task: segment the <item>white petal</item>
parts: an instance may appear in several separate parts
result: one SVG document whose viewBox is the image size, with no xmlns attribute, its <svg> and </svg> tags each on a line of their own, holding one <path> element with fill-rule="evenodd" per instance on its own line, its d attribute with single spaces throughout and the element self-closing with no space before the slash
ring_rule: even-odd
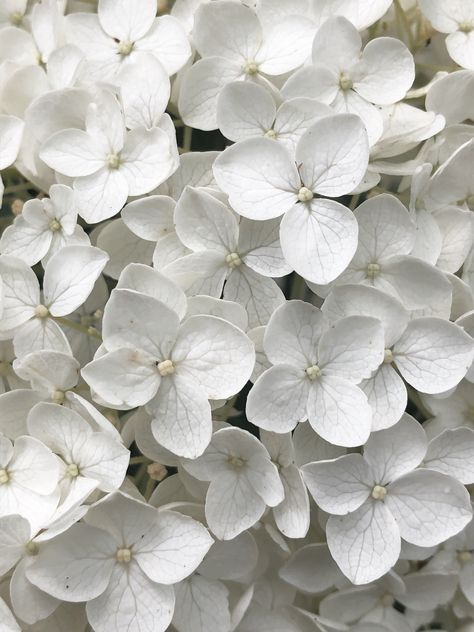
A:
<svg viewBox="0 0 474 632">
<path fill-rule="evenodd" d="M 147 295 L 158 300 L 177 313 L 180 319 L 183 318 L 187 310 L 187 300 L 183 291 L 172 281 L 158 271 L 146 265 L 135 263 L 131 263 L 122 271 L 116 287 L 118 289 L 130 289 Z"/>
<path fill-rule="evenodd" d="M 131 408 L 148 403 L 155 395 L 160 385 L 160 376 L 152 359 L 147 355 L 136 350 L 128 348 L 121 348 L 107 353 L 103 356 L 94 360 L 85 366 L 82 371 L 82 376 L 91 389 L 112 406 L 125 406 Z"/>
<path fill-rule="evenodd" d="M 363 505 L 355 512 L 346 516 L 330 516 L 327 525 L 327 538 L 330 552 L 341 570 L 354 584 L 365 584 L 377 579 L 389 571 L 397 561 L 400 553 L 401 540 L 397 524 L 384 503 L 377 501 L 369 501 Z"/>
<path fill-rule="evenodd" d="M 408 313 L 399 301 L 383 292 L 370 286 L 360 285 L 343 285 L 333 287 L 321 308 L 323 312 L 332 321 L 348 316 L 357 315 L 371 316 L 381 321 L 385 332 L 385 347 L 392 347 L 404 331 L 408 323 Z"/>
<path fill-rule="evenodd" d="M 279 230 L 280 222 L 277 218 L 264 221 L 255 221 L 241 218 L 239 225 L 239 231 L 238 252 L 241 254 L 243 262 L 253 270 L 265 276 L 279 277 L 287 274 L 291 272 L 291 268 L 286 262 L 283 256 L 281 249 L 279 237 Z"/>
<path fill-rule="evenodd" d="M 407 390 L 405 384 L 396 371 L 392 366 L 384 363 L 379 368 L 371 378 L 362 381 L 359 386 L 366 395 L 373 412 L 372 421 L 372 431 L 379 431 L 390 427 L 397 423 L 406 409 L 407 401 Z"/>
<path fill-rule="evenodd" d="M 310 509 L 308 495 L 301 474 L 296 466 L 291 465 L 281 469 L 280 473 L 285 495 L 283 502 L 276 506 L 273 510 L 275 521 L 281 533 L 287 537 L 294 538 L 300 538 L 305 536 L 309 528 L 310 520 Z"/>
<path fill-rule="evenodd" d="M 286 260 L 293 269 L 306 279 L 316 283 L 325 284 L 335 279 L 348 265 L 356 251 L 358 230 L 357 223 L 353 214 L 348 208 L 337 202 L 330 200 L 319 199 L 312 200 L 310 204 L 302 203 L 295 204 L 285 215 L 282 220 L 280 230 L 281 247 Z"/>
<path fill-rule="evenodd" d="M 137 41 L 136 46 L 139 51 L 144 50 L 152 53 L 156 56 L 170 76 L 175 73 L 183 67 L 191 56 L 191 49 L 188 38 L 181 24 L 173 17 L 169 15 L 162 15 L 156 19 L 146 36 Z"/>
<path fill-rule="evenodd" d="M 232 271 L 226 282 L 224 289 L 224 298 L 228 300 L 237 302 L 244 307 L 248 315 L 248 322 L 250 327 L 256 327 L 266 324 L 276 309 L 284 303 L 284 294 L 276 282 L 272 279 L 257 273 L 246 265 L 243 265 Z"/>
<path fill-rule="evenodd" d="M 434 546 L 459 533 L 470 521 L 472 517 L 469 495 L 465 487 L 455 479 L 435 471 L 418 469 L 400 478 L 389 486 L 385 504 L 393 515 L 399 527 L 401 536 L 408 542 L 420 546 Z"/>
<path fill-rule="evenodd" d="M 279 571 L 279 576 L 288 583 L 304 593 L 321 593 L 332 587 L 340 577 L 338 569 L 330 553 L 326 544 L 310 544 L 297 549 L 285 563 Z"/>
<path fill-rule="evenodd" d="M 300 170 L 301 178 L 305 186 L 312 191 L 326 196 L 337 197 L 351 192 L 361 181 L 366 171 L 369 153 L 367 134 L 364 126 L 359 117 L 349 114 L 339 114 L 329 117 L 325 117 L 317 122 L 304 133 L 299 142 L 296 151 L 296 162 L 304 164 Z"/>
<path fill-rule="evenodd" d="M 193 251 L 214 250 L 223 253 L 223 259 L 228 254 L 236 251 L 238 235 L 238 225 L 235 217 L 227 206 L 221 202 L 212 195 L 204 190 L 190 187 L 186 187 L 177 204 L 174 217 L 178 236 L 184 245 Z"/>
<path fill-rule="evenodd" d="M 314 430 L 322 437 L 331 443 L 347 447 L 362 445 L 366 442 L 370 433 L 372 418 L 372 412 L 365 395 L 360 388 L 345 379 L 330 375 L 319 378 L 309 389 L 308 408 L 308 419 Z"/>
<path fill-rule="evenodd" d="M 354 212 L 359 225 L 359 236 L 358 257 L 362 256 L 368 263 L 376 263 L 381 259 L 385 259 L 393 255 L 402 255 L 410 253 L 415 241 L 415 227 L 406 209 L 396 197 L 388 194 L 382 194 L 364 202 Z"/>
<path fill-rule="evenodd" d="M 414 419 L 408 415 L 404 415 L 396 425 L 389 429 L 373 433 L 364 447 L 364 456 L 370 467 L 375 481 L 380 485 L 384 485 L 415 469 L 421 462 L 426 454 L 427 442 L 425 433 L 421 425 Z"/>
<path fill-rule="evenodd" d="M 143 54 L 122 68 L 119 76 L 119 80 L 122 90 L 122 98 L 126 124 L 129 129 L 134 129 L 140 127 L 151 128 L 157 125 L 167 106 L 170 95 L 170 83 L 168 74 L 158 60 L 152 54 Z"/>
<path fill-rule="evenodd" d="M 70 177 L 87 176 L 95 173 L 105 165 L 106 159 L 105 153 L 101 145 L 96 142 L 87 132 L 77 129 L 65 129 L 54 134 L 44 143 L 40 152 L 40 157 L 48 166 L 62 174 Z"/>
<path fill-rule="evenodd" d="M 17 157 L 19 151 L 23 133 L 24 126 L 24 122 L 15 116 L 1 115 L 0 118 L 0 169 L 5 169 L 13 163 Z"/>
<path fill-rule="evenodd" d="M 107 34 L 120 40 L 133 41 L 145 35 L 151 26 L 156 15 L 155 7 L 145 0 L 139 0 L 131 4 L 128 0 L 100 0 L 98 11 L 99 19 L 102 27 Z"/>
<path fill-rule="evenodd" d="M 63 316 L 71 313 L 85 301 L 91 292 L 96 281 L 107 262 L 108 256 L 100 249 L 90 246 L 67 246 L 53 256 L 46 266 L 43 289 L 45 302 L 53 316 Z"/>
<path fill-rule="evenodd" d="M 446 430 L 433 439 L 429 444 L 427 453 L 424 459 L 424 466 L 430 469 L 452 476 L 464 484 L 471 484 L 474 480 L 474 431 L 470 428 L 456 428 Z"/>
<path fill-rule="evenodd" d="M 104 311 L 103 326 L 103 339 L 108 350 L 115 350 L 124 347 L 134 348 L 142 351 L 144 356 L 160 361 L 168 359 L 172 348 L 178 334 L 179 320 L 178 314 L 164 303 L 150 296 L 129 289 L 114 289 Z M 160 329 L 155 325 L 160 322 Z"/>
<path fill-rule="evenodd" d="M 49 318 L 33 318 L 22 326 L 20 330 L 16 333 L 13 341 L 15 353 L 19 359 L 30 353 L 35 351 L 50 350 L 65 354 L 72 355 L 71 347 L 65 334 L 56 322 Z"/>
<path fill-rule="evenodd" d="M 237 475 L 233 472 L 223 472 L 216 480 L 211 482 L 207 494 L 205 508 L 206 517 L 210 530 L 220 539 L 227 540 L 233 538 L 255 524 L 263 514 L 265 509 L 265 504 L 261 497 L 252 492 L 252 488 L 246 477 Z"/>
<path fill-rule="evenodd" d="M 210 57 L 201 59 L 185 72 L 180 91 L 178 105 L 181 116 L 186 125 L 199 129 L 212 130 L 218 128 L 216 113 L 218 97 L 223 87 L 242 77 L 242 70 L 239 64 L 221 57 Z"/>
<path fill-rule="evenodd" d="M 103 224 L 97 237 L 97 246 L 103 250 L 109 255 L 109 259 L 104 269 L 104 273 L 114 279 L 118 279 L 126 266 L 132 263 L 150 265 L 152 260 L 155 247 L 152 242 L 143 240 L 130 230 L 121 219 L 114 219 L 107 223 Z"/>
<path fill-rule="evenodd" d="M 142 570 L 152 581 L 162 584 L 173 584 L 183 579 L 191 574 L 201 562 L 212 544 L 213 540 L 205 528 L 198 522 L 186 516 L 170 511 L 160 511 L 154 525 L 136 544 L 134 548 L 134 557 Z"/>
<path fill-rule="evenodd" d="M 362 378 L 368 378 L 375 369 L 383 362 L 384 346 L 383 327 L 377 319 L 364 316 L 349 316 L 340 320 L 322 334 L 318 347 L 318 365 L 324 370 L 324 374 L 342 377 L 354 383 L 359 383 Z"/>
<path fill-rule="evenodd" d="M 18 326 L 25 322 L 34 315 L 34 309 L 40 303 L 39 290 L 39 284 L 35 274 L 26 263 L 19 259 L 12 257 L 1 256 L 0 261 L 0 274 L 2 279 L 3 309 L 1 324 L 1 330 L 8 330 Z"/>
<path fill-rule="evenodd" d="M 266 132 L 272 129 L 276 113 L 276 105 L 271 93 L 262 86 L 255 83 L 238 81 L 231 83 L 224 87 L 221 92 L 217 104 L 217 123 L 220 130 L 225 137 L 233 141 L 238 141 L 258 136 L 264 136 Z"/>
<path fill-rule="evenodd" d="M 253 11 L 246 7 L 239 4 L 226 3 L 213 6 L 209 5 L 202 5 L 196 13 L 193 34 L 193 41 L 201 57 L 218 56 L 233 60 L 239 60 L 243 64 L 248 60 L 254 59 L 256 51 L 260 43 L 261 37 L 261 28 L 257 17 Z"/>
<path fill-rule="evenodd" d="M 167 196 L 153 195 L 131 202 L 124 207 L 121 214 L 123 221 L 130 230 L 142 239 L 152 241 L 157 241 L 174 230 L 173 223 L 173 218 L 175 203 L 173 199 Z"/>
<path fill-rule="evenodd" d="M 297 200 L 297 193 L 300 187 L 298 171 L 289 154 L 284 147 L 267 138 L 253 138 L 242 141 L 228 148 L 218 156 L 214 164 L 214 175 L 220 188 L 229 195 L 230 204 L 240 214 L 251 219 L 262 220 L 280 216 L 292 207 Z"/>
<path fill-rule="evenodd" d="M 303 370 L 299 370 L 289 365 L 278 365 L 268 369 L 256 381 L 247 398 L 246 411 L 247 416 L 250 421 L 261 428 L 275 432 L 282 433 L 292 430 L 298 422 L 305 418 L 308 398 L 308 384 Z"/>
<path fill-rule="evenodd" d="M 241 330 L 221 319 L 212 316 L 198 315 L 189 317 L 181 327 L 172 354 L 172 360 L 177 363 L 177 369 L 180 375 L 199 384 L 209 399 L 219 399 L 229 397 L 240 391 L 251 375 L 255 361 L 255 354 L 253 343 Z"/>
<path fill-rule="evenodd" d="M 163 380 L 156 396 L 149 406 L 152 417 L 152 429 L 155 439 L 162 445 L 175 454 L 189 458 L 195 458 L 204 452 L 210 441 L 212 432 L 211 410 L 205 392 L 195 382 L 176 374 Z"/>
<path fill-rule="evenodd" d="M 160 585 L 149 580 L 140 570 L 134 562 L 127 573 L 121 564 L 116 565 L 107 588 L 101 595 L 87 603 L 86 610 L 88 620 L 96 632 L 106 632 L 113 629 L 119 632 L 127 632 L 127 630 L 163 632 L 168 628 L 173 613 L 175 597 L 172 587 Z"/>
<path fill-rule="evenodd" d="M 126 201 L 129 194 L 129 187 L 120 169 L 111 169 L 103 168 L 89 176 L 78 178 L 74 181 L 74 189 L 76 193 L 79 213 L 86 222 L 93 224 L 104 220 L 118 213 Z"/>
<path fill-rule="evenodd" d="M 8 465 L 8 469 L 11 474 L 12 480 L 12 484 L 18 485 L 38 494 L 45 495 L 51 494 L 55 491 L 59 476 L 59 468 L 58 461 L 49 449 L 43 443 L 32 437 L 26 436 L 22 436 L 17 438 L 15 442 L 13 455 Z"/>
<path fill-rule="evenodd" d="M 122 163 L 119 170 L 128 183 L 128 194 L 134 196 L 150 192 L 167 179 L 176 169 L 178 165 L 178 156 L 165 131 L 157 127 L 148 130 L 139 128 L 131 130 L 127 135 L 124 147 L 121 156 Z"/>
<path fill-rule="evenodd" d="M 303 371 L 309 366 L 317 363 L 317 346 L 325 324 L 322 312 L 311 304 L 296 299 L 285 303 L 275 311 L 266 329 L 264 339 L 264 350 L 269 360 L 274 364 L 289 364 Z"/>
<path fill-rule="evenodd" d="M 348 454 L 333 460 L 308 463 L 301 468 L 305 482 L 311 494 L 319 507 L 330 514 L 344 515 L 352 512 L 360 507 L 369 498 L 373 482 L 370 469 L 360 454 Z"/>
<path fill-rule="evenodd" d="M 397 365 L 403 377 L 413 386 L 420 391 L 430 393 L 441 393 L 457 385 L 465 375 L 472 362 L 474 354 L 474 344 L 470 336 L 455 324 L 437 318 L 425 317 L 410 322 L 405 332 L 396 344 L 393 349 Z"/>
<path fill-rule="evenodd" d="M 27 572 L 28 579 L 38 588 L 59 599 L 76 602 L 89 600 L 99 595 L 106 589 L 115 565 L 116 546 L 110 535 L 102 530 L 85 524 L 78 524 L 71 527 L 68 531 L 49 542 L 45 542 L 41 547 L 41 553 Z"/>
<path fill-rule="evenodd" d="M 261 72 L 270 75 L 280 75 L 288 72 L 303 64 L 310 54 L 314 31 L 312 23 L 303 16 L 292 15 L 283 20 L 264 29 L 261 46 L 255 58 Z"/>
<path fill-rule="evenodd" d="M 41 231 L 27 223 L 24 218 L 20 216 L 15 220 L 13 225 L 7 227 L 3 233 L 0 243 L 0 248 L 3 255 L 12 255 L 25 261 L 28 265 L 32 266 L 45 256 L 51 246 L 52 235 L 51 231 Z"/>
<path fill-rule="evenodd" d="M 221 632 L 225 630 L 230 630 L 230 618 L 228 590 L 222 582 L 208 579 L 199 575 L 195 575 L 176 586 L 176 606 L 173 618 L 173 624 L 179 632 Z"/>
<path fill-rule="evenodd" d="M 364 98 L 373 103 L 384 105 L 390 105 L 402 99 L 413 83 L 415 76 L 415 70 L 413 57 L 404 43 L 397 39 L 389 37 L 380 37 L 369 42 L 362 53 L 360 65 L 358 69 L 362 76 L 354 82 L 354 89 Z"/>
</svg>

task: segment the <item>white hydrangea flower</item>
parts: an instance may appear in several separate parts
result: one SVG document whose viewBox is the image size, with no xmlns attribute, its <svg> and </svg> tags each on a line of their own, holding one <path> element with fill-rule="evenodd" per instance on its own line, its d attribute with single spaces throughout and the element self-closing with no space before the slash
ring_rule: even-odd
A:
<svg viewBox="0 0 474 632">
<path fill-rule="evenodd" d="M 325 439 L 337 445 L 348 446 L 363 445 L 368 438 L 371 430 L 372 412 L 365 395 L 357 385 L 361 380 L 370 376 L 383 360 L 383 332 L 381 323 L 374 318 L 353 316 L 340 320 L 332 327 L 328 327 L 320 310 L 301 301 L 289 301 L 275 311 L 266 329 L 264 340 L 265 353 L 273 365 L 256 380 L 247 400 L 247 416 L 251 422 L 266 430 L 282 433 L 292 430 L 298 423 L 307 419 L 315 431 Z"/>
<path fill-rule="evenodd" d="M 186 124 L 199 129 L 210 130 L 217 128 L 216 111 L 217 100 L 220 92 L 225 85 L 233 81 L 242 80 L 258 82 L 271 88 L 272 83 L 265 77 L 282 75 L 303 64 L 310 51 L 314 28 L 309 20 L 293 15 L 276 24 L 261 24 L 256 13 L 238 2 L 217 0 L 218 2 L 204 4 L 197 9 L 192 36 L 193 43 L 202 59 L 197 62 L 185 73 L 180 91 L 178 104 L 180 113 Z"/>
<path fill-rule="evenodd" d="M 363 455 L 352 454 L 330 461 L 307 464 L 301 469 L 309 490 L 320 508 L 331 514 L 326 526 L 326 534 L 331 554 L 344 574 L 355 584 L 369 583 L 386 573 L 394 566 L 400 554 L 401 538 L 417 546 L 434 546 L 460 532 L 472 518 L 469 495 L 463 485 L 451 477 L 430 469 L 416 469 L 426 455 L 427 443 L 424 431 L 418 423 L 407 415 L 398 424 L 389 429 L 373 434 L 365 445 Z"/>
<path fill-rule="evenodd" d="M 18 514 L 28 519 L 30 515 L 34 520 L 36 511 L 40 516 L 45 511 L 52 511 L 58 503 L 57 487 L 59 478 L 59 465 L 58 461 L 49 448 L 40 441 L 30 436 L 19 436 L 14 443 L 1 434 L 0 439 L 0 515 Z"/>
<path fill-rule="evenodd" d="M 442 393 L 456 386 L 466 374 L 473 348 L 471 339 L 458 325 L 442 319 L 433 317 L 415 318 L 410 321 L 408 313 L 395 298 L 374 288 L 361 285 L 343 285 L 333 289 L 323 304 L 322 311 L 330 321 L 356 315 L 376 318 L 382 323 L 385 336 L 383 362 L 371 376 L 363 381 L 360 386 L 366 394 L 373 409 L 373 431 L 390 427 L 399 420 L 407 405 L 407 393 L 401 377 L 407 382 L 423 393 Z"/>
<path fill-rule="evenodd" d="M 407 47 L 399 39 L 383 37 L 371 40 L 361 53 L 362 40 L 357 30 L 350 21 L 343 17 L 332 17 L 321 26 L 315 35 L 312 52 L 313 68 L 306 67 L 293 75 L 286 87 L 294 92 L 296 87 L 300 96 L 308 96 L 306 86 L 317 93 L 320 100 L 328 104 L 337 112 L 349 112 L 359 115 L 366 126 L 370 143 L 374 144 L 381 136 L 383 129 L 382 117 L 373 104 L 390 105 L 402 99 L 414 81 L 415 73 L 413 58 Z"/>
<path fill-rule="evenodd" d="M 127 133 L 121 107 L 113 94 L 105 91 L 100 96 L 100 101 L 89 105 L 86 118 L 86 130 L 76 129 L 64 129 L 52 135 L 43 145 L 39 155 L 47 165 L 63 175 L 73 178 L 79 214 L 88 222 L 95 223 L 115 215 L 122 207 L 130 195 L 137 196 L 151 191 L 166 179 L 177 167 L 177 151 L 171 144 L 167 133 L 159 128 L 135 128 Z"/>
<path fill-rule="evenodd" d="M 283 253 L 287 261 L 297 272 L 310 281 L 321 283 L 332 281 L 346 268 L 357 247 L 357 223 L 351 211 L 336 201 L 314 197 L 316 194 L 337 197 L 351 192 L 359 183 L 366 171 L 368 159 L 368 143 L 364 126 L 358 117 L 346 113 L 322 118 L 305 132 L 298 143 L 294 157 L 282 146 L 267 138 L 247 139 L 227 148 L 217 159 L 214 166 L 214 174 L 219 187 L 228 194 L 231 206 L 244 217 L 257 220 L 270 219 L 284 214 L 280 228 L 280 237 Z"/>
<path fill-rule="evenodd" d="M 12 334 L 15 354 L 19 357 L 36 350 L 49 349 L 70 353 L 70 348 L 67 338 L 53 318 L 68 315 L 80 306 L 90 293 L 107 260 L 107 255 L 97 248 L 90 246 L 65 246 L 50 258 L 45 268 L 43 283 L 43 299 L 41 299 L 38 279 L 32 270 L 23 260 L 9 256 L 0 256 L 0 274 L 3 280 L 3 299 L 4 307 L 0 330 L 4 334 Z"/>
<path fill-rule="evenodd" d="M 176 73 L 186 62 L 191 54 L 191 49 L 184 30 L 176 19 L 170 16 L 156 17 L 156 3 L 145 0 L 99 0 L 97 14 L 75 13 L 67 17 L 66 27 L 68 41 L 78 46 L 85 53 L 87 62 L 86 77 L 95 80 L 113 80 L 123 67 L 127 67 L 132 62 L 141 62 L 143 57 L 151 54 L 159 61 L 170 75 Z"/>
<path fill-rule="evenodd" d="M 115 289 L 104 312 L 103 335 L 106 352 L 84 368 L 81 375 L 98 395 L 113 406 L 133 407 L 146 404 L 153 417 L 152 428 L 157 441 L 178 455 L 194 458 L 203 452 L 210 440 L 212 431 L 211 412 L 208 400 L 228 398 L 240 390 L 250 377 L 255 359 L 253 344 L 241 330 L 222 319 L 211 316 L 198 315 L 190 317 L 180 327 L 178 314 L 158 300 L 132 290 Z M 154 323 L 161 323 L 160 330 L 155 329 Z"/>
<path fill-rule="evenodd" d="M 298 98 L 286 100 L 278 108 L 274 95 L 262 86 L 248 82 L 233 82 L 222 89 L 217 102 L 217 125 L 226 138 L 236 142 L 249 138 L 264 136 L 282 143 L 290 152 L 294 152 L 301 135 L 315 122 L 321 117 L 333 114 L 333 110 L 327 106 L 313 99 L 305 98 Z M 250 102 L 253 108 L 247 107 Z"/>
<path fill-rule="evenodd" d="M 169 264 L 163 269 L 164 273 L 176 278 L 189 277 L 188 295 L 203 294 L 219 297 L 223 294 L 224 299 L 237 302 L 244 306 L 248 314 L 250 327 L 255 327 L 266 323 L 275 309 L 284 302 L 284 295 L 271 277 L 281 277 L 292 271 L 284 259 L 279 242 L 279 220 L 268 220 L 259 222 L 237 217 L 228 206 L 212 195 L 211 190 L 186 188 L 181 196 L 174 213 L 174 220 L 177 236 L 187 249 L 192 253 Z"/>
<path fill-rule="evenodd" d="M 65 185 L 57 184 L 50 187 L 49 198 L 30 200 L 25 203 L 21 215 L 16 218 L 13 224 L 4 231 L 0 240 L 0 250 L 2 254 L 14 256 L 23 259 L 30 267 L 42 259 L 45 265 L 49 258 L 63 247 L 69 245 L 81 244 L 85 245 L 90 243 L 88 236 L 77 223 L 77 211 L 75 207 L 73 190 Z"/>
<path fill-rule="evenodd" d="M 76 411 L 51 403 L 39 403 L 33 407 L 28 416 L 27 425 L 30 435 L 37 438 L 61 458 L 60 469 L 60 485 L 63 502 L 74 503 L 77 498 L 81 499 L 96 488 L 105 492 L 111 492 L 119 489 L 125 477 L 130 455 L 129 451 L 111 435 L 104 432 L 94 432 L 90 425 Z"/>
<path fill-rule="evenodd" d="M 275 464 L 271 462 L 270 456 L 264 446 L 254 437 L 247 432 L 237 428 L 225 428 L 214 433 L 212 440 L 202 456 L 192 461 L 187 461 L 183 463 L 186 470 L 199 480 L 210 481 L 205 503 L 205 516 L 210 529 L 220 539 L 226 540 L 233 538 L 255 524 L 262 516 L 267 506 L 275 507 L 284 500 L 284 489 Z"/>
<path fill-rule="evenodd" d="M 97 632 L 105 632 L 118 623 L 138 630 L 151 629 L 164 632 L 172 620 L 175 598 L 172 586 L 193 572 L 209 549 L 213 541 L 204 527 L 189 517 L 170 511 L 160 511 L 120 493 L 114 493 L 92 507 L 84 518 L 85 524 L 77 524 L 64 533 L 44 544 L 27 572 L 27 577 L 34 585 L 61 600 L 77 602 L 87 601 L 86 611 L 89 622 Z"/>
</svg>

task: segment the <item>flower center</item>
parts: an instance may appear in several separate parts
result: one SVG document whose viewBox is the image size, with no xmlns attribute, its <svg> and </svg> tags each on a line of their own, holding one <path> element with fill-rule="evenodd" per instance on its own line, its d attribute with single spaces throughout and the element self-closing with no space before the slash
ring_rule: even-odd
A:
<svg viewBox="0 0 474 632">
<path fill-rule="evenodd" d="M 61 229 L 61 225 L 59 221 L 56 219 L 52 219 L 49 224 L 49 227 L 52 232 L 56 232 L 60 230 Z"/>
<path fill-rule="evenodd" d="M 123 40 L 125 41 L 120 41 L 118 45 L 118 51 L 120 55 L 124 56 L 128 56 L 132 51 L 135 43 L 128 40 Z"/>
<path fill-rule="evenodd" d="M 245 74 L 250 75 L 254 75 L 258 73 L 258 66 L 256 62 L 254 61 L 248 61 L 244 66 L 243 70 Z"/>
<path fill-rule="evenodd" d="M 383 486 L 379 485 L 375 485 L 371 493 L 372 498 L 376 500 L 384 500 L 387 494 L 387 489 Z"/>
<path fill-rule="evenodd" d="M 240 257 L 237 253 L 234 252 L 229 254 L 225 257 L 225 261 L 229 268 L 234 269 L 242 264 L 242 261 Z"/>
<path fill-rule="evenodd" d="M 116 558 L 119 563 L 129 563 L 131 560 L 132 554 L 130 549 L 128 548 L 121 548 L 117 550 L 116 554 Z"/>
<path fill-rule="evenodd" d="M 110 170 L 118 169 L 121 163 L 119 154 L 108 154 L 106 158 L 106 163 L 107 165 Z"/>
<path fill-rule="evenodd" d="M 8 471 L 5 469 L 0 469 L 0 486 L 9 482 L 10 478 Z"/>
<path fill-rule="evenodd" d="M 78 464 L 72 463 L 66 467 L 66 476 L 72 479 L 72 478 L 76 478 L 79 474 L 79 469 L 77 465 Z"/>
<path fill-rule="evenodd" d="M 316 365 L 312 365 L 305 370 L 305 372 L 308 378 L 313 381 L 320 377 L 322 373 L 321 369 Z"/>
<path fill-rule="evenodd" d="M 56 403 L 57 404 L 63 404 L 65 400 L 65 392 L 61 390 L 56 390 L 52 393 L 51 398 L 52 402 Z"/>
<path fill-rule="evenodd" d="M 173 363 L 171 360 L 167 359 L 157 364 L 158 371 L 162 377 L 173 374 L 175 372 L 175 368 Z"/>
<path fill-rule="evenodd" d="M 457 558 L 461 564 L 470 562 L 473 558 L 473 556 L 472 552 L 468 550 L 463 550 L 465 551 L 459 551 L 457 554 Z"/>
<path fill-rule="evenodd" d="M 271 139 L 275 139 L 277 138 L 277 134 L 275 130 L 274 129 L 270 129 L 263 135 L 266 137 Z"/>
<path fill-rule="evenodd" d="M 473 24 L 469 22 L 460 22 L 458 25 L 458 29 L 460 32 L 467 33 L 471 32 L 473 29 Z"/>
<path fill-rule="evenodd" d="M 299 189 L 297 197 L 300 202 L 308 202 L 312 200 L 314 196 L 313 197 L 313 192 L 309 189 L 304 186 Z"/>
<path fill-rule="evenodd" d="M 34 556 L 38 554 L 39 550 L 38 544 L 33 541 L 29 541 L 25 546 L 26 551 L 28 555 Z"/>
<path fill-rule="evenodd" d="M 384 358 L 383 362 L 386 364 L 390 364 L 392 363 L 394 359 L 392 350 L 387 348 L 387 349 L 384 350 Z"/>
<path fill-rule="evenodd" d="M 351 90 L 353 86 L 353 82 L 349 75 L 345 74 L 347 73 L 342 72 L 340 75 L 339 83 L 340 87 L 343 91 Z"/>
<path fill-rule="evenodd" d="M 235 456 L 229 456 L 228 461 L 229 463 L 233 468 L 237 470 L 241 469 L 244 465 L 245 464 L 245 460 L 239 457 Z"/>
<path fill-rule="evenodd" d="M 36 317 L 41 318 L 45 318 L 49 315 L 49 311 L 47 307 L 41 304 L 35 308 L 34 313 Z"/>
<path fill-rule="evenodd" d="M 17 26 L 21 25 L 23 18 L 23 14 L 20 12 L 12 12 L 10 15 L 10 22 L 13 26 Z"/>
<path fill-rule="evenodd" d="M 379 264 L 375 263 L 369 263 L 367 267 L 366 274 L 367 278 L 374 278 L 379 274 L 381 269 Z"/>
</svg>

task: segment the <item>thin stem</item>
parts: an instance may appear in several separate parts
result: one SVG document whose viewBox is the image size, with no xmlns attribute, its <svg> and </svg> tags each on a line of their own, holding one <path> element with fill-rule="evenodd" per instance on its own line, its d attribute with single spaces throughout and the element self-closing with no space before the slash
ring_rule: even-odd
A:
<svg viewBox="0 0 474 632">
<path fill-rule="evenodd" d="M 360 198 L 360 194 L 356 194 L 352 196 L 349 207 L 352 211 L 356 208 Z"/>
<path fill-rule="evenodd" d="M 415 45 L 413 34 L 409 23 L 406 15 L 400 3 L 400 0 L 394 0 L 396 13 L 407 36 L 408 42 L 408 46 L 411 52 L 414 49 Z"/>
<path fill-rule="evenodd" d="M 192 136 L 193 128 L 187 126 L 184 128 L 183 145 L 183 149 L 186 153 L 187 152 L 191 151 Z"/>
<path fill-rule="evenodd" d="M 148 479 L 145 489 L 144 494 L 145 499 L 148 501 L 152 494 L 154 490 L 156 485 L 156 481 L 151 478 Z"/>
<path fill-rule="evenodd" d="M 138 456 L 134 457 L 131 457 L 129 461 L 129 465 L 133 465 L 146 463 L 146 462 L 150 460 L 147 457 L 143 456 Z"/>
<path fill-rule="evenodd" d="M 52 317 L 53 320 L 59 324 L 64 326 L 75 330 L 101 341 L 102 339 L 101 335 L 95 328 L 91 327 L 87 327 L 69 319 L 61 317 Z"/>
</svg>

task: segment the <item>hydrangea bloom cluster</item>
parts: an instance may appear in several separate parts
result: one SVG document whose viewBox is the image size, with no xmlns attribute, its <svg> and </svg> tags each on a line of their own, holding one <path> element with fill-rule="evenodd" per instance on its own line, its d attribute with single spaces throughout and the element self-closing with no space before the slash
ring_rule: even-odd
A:
<svg viewBox="0 0 474 632">
<path fill-rule="evenodd" d="M 0 631 L 9 632 L 474 632 L 474 11 L 471 0 L 1 0 L 0 7 Z"/>
</svg>

